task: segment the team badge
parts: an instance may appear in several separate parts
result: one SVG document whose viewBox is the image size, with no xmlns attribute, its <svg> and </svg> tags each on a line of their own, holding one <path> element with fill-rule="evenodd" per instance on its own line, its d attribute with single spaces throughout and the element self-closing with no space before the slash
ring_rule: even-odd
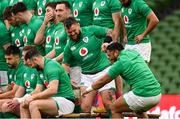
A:
<svg viewBox="0 0 180 119">
<path fill-rule="evenodd" d="M 30 82 L 28 80 L 25 82 L 25 86 L 28 88 L 30 88 Z"/>
<path fill-rule="evenodd" d="M 128 10 L 129 16 L 132 12 L 132 9 L 130 7 Z"/>
<path fill-rule="evenodd" d="M 59 38 L 57 36 L 55 39 L 55 44 L 58 45 L 59 43 Z"/>
<path fill-rule="evenodd" d="M 11 33 L 11 37 L 14 37 L 15 35 L 15 33 Z"/>
<path fill-rule="evenodd" d="M 46 43 L 48 43 L 49 44 L 51 40 L 51 36 L 49 35 L 46 39 Z"/>
<path fill-rule="evenodd" d="M 22 76 L 27 77 L 27 73 L 23 73 L 25 74 Z"/>
<path fill-rule="evenodd" d="M 87 48 L 83 47 L 85 48 L 81 48 L 79 51 L 80 56 L 85 56 L 88 52 Z"/>
<path fill-rule="evenodd" d="M 12 74 L 11 75 L 10 73 L 9 78 L 12 79 Z"/>
<path fill-rule="evenodd" d="M 89 39 L 88 37 L 84 37 L 83 40 L 86 44 L 87 43 Z"/>
<path fill-rule="evenodd" d="M 102 1 L 101 4 L 101 6 L 104 6 L 106 2 L 104 1 Z"/>
<path fill-rule="evenodd" d="M 77 17 L 78 15 L 78 10 L 76 8 L 74 11 L 74 17 Z"/>
<path fill-rule="evenodd" d="M 17 39 L 16 38 L 15 43 L 18 48 L 20 45 L 20 43 L 19 39 Z"/>
<path fill-rule="evenodd" d="M 97 8 L 95 8 L 94 11 L 95 16 L 98 16 L 99 14 L 99 9 Z"/>
<path fill-rule="evenodd" d="M 80 2 L 79 5 L 79 7 L 82 7 L 83 2 Z"/>
<path fill-rule="evenodd" d="M 31 81 L 35 76 L 35 74 L 32 74 L 31 77 Z"/>
<path fill-rule="evenodd" d="M 46 4 L 46 0 L 43 0 L 43 6 L 47 5 Z"/>
<path fill-rule="evenodd" d="M 28 36 L 31 32 L 31 29 L 28 29 L 27 34 Z"/>
<path fill-rule="evenodd" d="M 73 51 L 77 48 L 74 46 L 73 45 L 70 49 L 72 50 L 70 51 Z"/>
<path fill-rule="evenodd" d="M 125 15 L 123 18 L 125 23 L 128 24 L 129 23 L 129 19 L 128 16 Z"/>
</svg>

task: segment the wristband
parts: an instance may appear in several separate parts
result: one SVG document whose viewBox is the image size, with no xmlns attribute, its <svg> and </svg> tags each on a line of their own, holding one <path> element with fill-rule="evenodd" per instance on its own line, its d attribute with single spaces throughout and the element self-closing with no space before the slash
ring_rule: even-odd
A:
<svg viewBox="0 0 180 119">
<path fill-rule="evenodd" d="M 17 100 L 20 104 L 23 100 L 23 98 L 13 98 L 13 100 Z"/>
<path fill-rule="evenodd" d="M 93 91 L 93 89 L 91 85 L 90 87 L 86 88 L 86 91 L 89 92 Z"/>
</svg>

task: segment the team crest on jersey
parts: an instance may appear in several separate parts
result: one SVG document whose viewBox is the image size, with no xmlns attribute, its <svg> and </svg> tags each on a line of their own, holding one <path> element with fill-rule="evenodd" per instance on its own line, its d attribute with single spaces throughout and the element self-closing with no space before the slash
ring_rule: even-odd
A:
<svg viewBox="0 0 180 119">
<path fill-rule="evenodd" d="M 80 56 L 84 56 L 87 55 L 88 51 L 87 48 L 83 47 L 85 48 L 81 48 L 79 51 Z"/>
<path fill-rule="evenodd" d="M 16 38 L 15 43 L 18 48 L 20 45 L 20 43 L 19 39 L 17 39 Z"/>
<path fill-rule="evenodd" d="M 80 2 L 79 5 L 79 7 L 82 7 L 83 2 Z"/>
<path fill-rule="evenodd" d="M 74 17 L 77 17 L 78 15 L 78 10 L 76 8 L 74 11 Z"/>
<path fill-rule="evenodd" d="M 12 79 L 12 74 L 11 75 L 10 73 L 9 78 Z"/>
<path fill-rule="evenodd" d="M 46 4 L 46 0 L 43 0 L 43 6 L 47 5 Z"/>
<path fill-rule="evenodd" d="M 132 9 L 130 7 L 128 10 L 129 16 L 132 12 Z"/>
<path fill-rule="evenodd" d="M 49 35 L 46 39 L 46 43 L 48 43 L 49 44 L 51 40 L 51 36 Z"/>
<path fill-rule="evenodd" d="M 84 37 L 83 40 L 86 44 L 89 40 L 89 38 L 88 37 Z"/>
<path fill-rule="evenodd" d="M 13 86 L 14 88 L 15 83 L 13 80 L 11 83 L 12 88 Z"/>
<path fill-rule="evenodd" d="M 25 86 L 28 88 L 30 88 L 30 82 L 28 80 L 25 82 Z"/>
<path fill-rule="evenodd" d="M 94 11 L 95 16 L 98 16 L 99 14 L 99 9 L 97 8 L 95 8 Z"/>
<path fill-rule="evenodd" d="M 96 3 L 95 1 L 93 4 L 93 7 Z"/>
<path fill-rule="evenodd" d="M 42 13 L 42 8 L 40 8 L 42 7 L 38 8 L 38 15 L 41 15 Z"/>
<path fill-rule="evenodd" d="M 32 74 L 31 77 L 31 79 L 34 79 L 35 75 L 36 74 Z"/>
<path fill-rule="evenodd" d="M 59 38 L 57 36 L 55 39 L 55 44 L 58 45 L 59 43 Z"/>
<path fill-rule="evenodd" d="M 73 45 L 70 49 L 72 50 L 70 51 L 73 51 L 77 48 L 74 46 Z"/>
<path fill-rule="evenodd" d="M 104 6 L 106 2 L 104 1 L 102 1 L 101 4 L 101 6 Z"/>
<path fill-rule="evenodd" d="M 24 75 L 24 78 L 27 77 L 27 73 L 24 73 L 23 77 Z"/>
<path fill-rule="evenodd" d="M 122 8 L 121 10 L 122 14 L 124 12 L 124 8 Z"/>
<path fill-rule="evenodd" d="M 27 43 L 27 38 L 28 37 L 24 36 L 23 41 L 25 43 Z"/>
<path fill-rule="evenodd" d="M 19 32 L 19 36 L 22 37 L 23 36 L 22 32 Z"/>
<path fill-rule="evenodd" d="M 14 37 L 15 35 L 15 33 L 11 33 L 11 37 Z"/>
<path fill-rule="evenodd" d="M 28 29 L 27 34 L 28 36 L 31 32 L 31 29 Z"/>
<path fill-rule="evenodd" d="M 129 23 L 129 19 L 128 16 L 125 15 L 123 18 L 125 23 L 128 24 Z"/>
</svg>

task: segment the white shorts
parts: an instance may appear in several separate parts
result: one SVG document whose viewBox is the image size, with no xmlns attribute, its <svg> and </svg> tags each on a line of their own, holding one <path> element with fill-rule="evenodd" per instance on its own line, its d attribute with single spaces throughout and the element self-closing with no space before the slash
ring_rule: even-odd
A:
<svg viewBox="0 0 180 119">
<path fill-rule="evenodd" d="M 59 110 L 58 111 L 59 115 L 57 116 L 60 116 L 64 114 L 69 114 L 73 112 L 74 110 L 75 104 L 71 101 L 63 97 L 52 97 L 55 101 L 57 105 Z"/>
<path fill-rule="evenodd" d="M 137 51 L 143 58 L 146 62 L 150 62 L 151 50 L 151 43 L 150 42 L 148 43 L 142 43 L 133 45 L 129 45 L 127 43 L 125 46 L 125 50 L 129 49 Z"/>
<path fill-rule="evenodd" d="M 108 68 L 107 68 L 102 71 L 95 74 L 81 74 L 81 85 L 80 86 L 90 87 L 88 86 L 90 86 L 99 79 L 107 73 L 110 68 L 109 66 Z M 115 89 L 115 84 L 114 80 L 109 83 L 105 85 L 101 88 L 98 90 L 100 92 L 104 90 L 111 89 Z"/>
<path fill-rule="evenodd" d="M 8 84 L 8 80 L 7 71 L 0 71 L 0 86 L 4 86 Z"/>
<path fill-rule="evenodd" d="M 158 96 L 146 97 L 141 97 L 134 94 L 133 91 L 129 91 L 129 92 L 124 94 L 123 97 L 125 100 L 130 109 L 136 112 L 145 112 L 153 107 L 159 103 L 161 98 L 161 94 L 157 95 Z"/>
<path fill-rule="evenodd" d="M 80 85 L 81 75 L 81 67 L 77 66 L 73 67 L 71 67 L 70 70 L 70 78 L 75 80 L 78 86 Z"/>
</svg>

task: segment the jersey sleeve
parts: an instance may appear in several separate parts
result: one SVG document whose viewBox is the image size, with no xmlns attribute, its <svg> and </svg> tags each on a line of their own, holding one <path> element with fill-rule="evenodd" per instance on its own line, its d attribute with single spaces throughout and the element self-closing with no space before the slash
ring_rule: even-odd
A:
<svg viewBox="0 0 180 119">
<path fill-rule="evenodd" d="M 121 62 L 120 61 L 116 61 L 109 70 L 108 72 L 108 76 L 112 78 L 113 79 L 114 79 L 119 75 L 121 74 L 122 70 L 123 67 Z"/>
<path fill-rule="evenodd" d="M 139 13 L 146 17 L 148 16 L 150 12 L 152 12 L 151 8 L 144 2 L 146 1 L 140 0 L 137 2 L 136 3 L 137 9 Z"/>
<path fill-rule="evenodd" d="M 47 65 L 49 66 L 46 67 L 48 70 L 46 70 L 47 72 L 46 71 L 47 77 L 47 78 L 49 81 L 50 82 L 53 80 L 61 80 L 58 78 L 60 78 L 62 71 L 60 69 L 62 68 L 60 67 L 56 64 L 54 63 L 55 64 L 51 63 Z M 54 62 L 55 62 L 55 61 L 54 60 Z M 49 69 L 50 69 L 51 70 L 49 70 Z"/>
<path fill-rule="evenodd" d="M 101 38 L 106 37 L 106 34 L 108 30 L 109 29 L 105 27 L 97 26 L 93 25 L 92 28 L 92 29 L 94 32 L 95 36 Z"/>
<path fill-rule="evenodd" d="M 70 65 L 72 60 L 71 61 L 72 57 L 72 52 L 71 52 L 69 40 L 68 41 L 68 42 L 64 49 L 63 63 Z"/>
<path fill-rule="evenodd" d="M 121 8 L 119 0 L 109 0 L 109 6 L 112 14 L 113 13 L 120 12 L 120 6 Z"/>
</svg>

